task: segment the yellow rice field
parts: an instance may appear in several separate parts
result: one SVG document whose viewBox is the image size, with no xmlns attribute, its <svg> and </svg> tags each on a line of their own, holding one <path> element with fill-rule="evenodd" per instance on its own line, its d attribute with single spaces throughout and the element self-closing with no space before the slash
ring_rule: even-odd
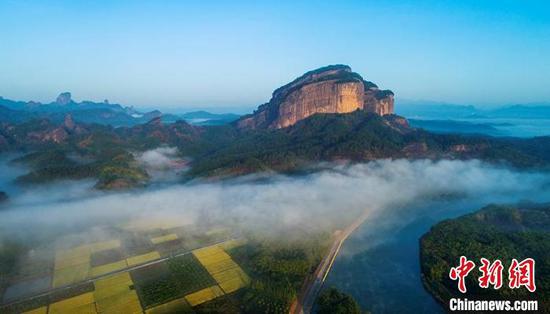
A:
<svg viewBox="0 0 550 314">
<path fill-rule="evenodd" d="M 44 306 L 40 308 L 29 311 L 23 313 L 30 314 L 93 314 L 97 314 L 96 306 L 93 293 L 89 292 L 73 297 L 69 298 L 53 303 L 48 306 Z"/>
<path fill-rule="evenodd" d="M 135 290 L 131 290 L 130 287 L 133 283 L 128 271 L 120 274 L 116 274 L 103 279 L 97 280 L 94 284 L 95 288 L 94 295 L 96 302 L 98 313 L 143 313 Z"/>
<path fill-rule="evenodd" d="M 116 239 L 115 240 L 111 240 L 81 245 L 70 249 L 65 249 L 56 251 L 54 265 L 54 271 L 52 285 L 55 288 L 67 285 L 87 279 L 90 276 L 95 276 L 108 273 L 108 269 L 117 270 L 113 268 L 120 267 L 120 264 L 114 265 L 109 264 L 100 266 L 101 268 L 90 269 L 90 260 L 93 253 L 116 248 L 121 247 L 121 241 Z"/>
<path fill-rule="evenodd" d="M 148 253 L 131 257 L 126 259 L 126 262 L 128 266 L 132 266 L 148 262 L 153 260 L 160 259 L 160 255 L 157 251 L 153 251 Z"/>
<path fill-rule="evenodd" d="M 192 306 L 195 306 L 206 302 L 214 299 L 224 294 L 222 290 L 216 285 L 198 291 L 194 293 L 185 296 L 185 300 Z"/>
<path fill-rule="evenodd" d="M 48 308 L 47 306 L 45 306 L 35 309 L 28 311 L 22 313 L 24 314 L 47 314 Z"/>
<path fill-rule="evenodd" d="M 236 272 L 232 274 L 234 276 L 219 282 L 219 285 L 225 293 L 231 293 L 240 289 L 248 285 L 249 281 L 249 279 L 244 272 L 240 271 L 241 272 Z"/>
<path fill-rule="evenodd" d="M 90 266 L 89 261 L 83 264 L 82 264 L 54 270 L 53 279 L 52 285 L 54 288 L 63 286 L 84 280 L 88 278 Z"/>
<path fill-rule="evenodd" d="M 78 296 L 62 300 L 51 304 L 47 307 L 43 307 L 27 312 L 31 314 L 82 314 L 111 313 L 143 313 L 136 291 L 130 288 L 133 284 L 132 280 L 128 272 L 123 273 L 114 275 L 98 280 L 94 284 L 95 290 L 92 292 L 85 293 Z"/>
<path fill-rule="evenodd" d="M 111 240 L 89 244 L 90 249 L 92 253 L 118 248 L 121 246 L 121 241 L 117 239 L 113 239 L 115 240 Z"/>
<path fill-rule="evenodd" d="M 95 291 L 94 292 L 94 296 L 96 300 L 102 299 L 116 294 L 124 291 L 129 290 L 129 286 L 133 284 L 132 280 L 128 272 L 122 272 L 124 273 L 117 274 L 100 279 L 94 282 Z"/>
<path fill-rule="evenodd" d="M 96 301 L 98 313 L 143 313 L 136 292 L 133 290 L 128 290 Z"/>
<path fill-rule="evenodd" d="M 151 238 L 151 242 L 154 244 L 157 244 L 170 241 L 175 240 L 178 238 L 177 234 L 173 233 L 162 236 L 156 237 Z"/>
<path fill-rule="evenodd" d="M 216 281 L 221 288 L 226 293 L 231 293 L 247 285 L 250 280 L 246 274 L 219 245 L 216 245 L 199 249 L 192 251 L 194 255 Z"/>
<path fill-rule="evenodd" d="M 67 310 L 63 310 L 59 312 L 55 312 L 51 310 L 47 313 L 51 314 L 55 313 L 64 314 L 96 314 L 97 312 L 95 303 L 90 303 L 92 304 L 87 304 L 83 305 Z"/>
<path fill-rule="evenodd" d="M 95 308 L 94 299 L 94 295 L 91 291 L 71 298 L 66 299 L 53 303 L 49 305 L 48 313 L 78 313 L 96 313 Z"/>
<path fill-rule="evenodd" d="M 96 277 L 102 275 L 119 270 L 126 268 L 127 266 L 126 260 L 121 260 L 116 262 L 115 262 L 98 266 L 94 267 L 91 268 L 90 273 L 90 277 Z"/>
<path fill-rule="evenodd" d="M 91 254 L 88 252 L 84 252 L 76 254 L 71 252 L 65 252 L 56 254 L 55 264 L 54 269 L 61 269 L 82 264 L 89 262 Z"/>
</svg>

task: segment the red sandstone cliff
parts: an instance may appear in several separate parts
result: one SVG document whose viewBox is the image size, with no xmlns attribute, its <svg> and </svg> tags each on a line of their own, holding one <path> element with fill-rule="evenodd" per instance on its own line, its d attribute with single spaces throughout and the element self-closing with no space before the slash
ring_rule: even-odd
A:
<svg viewBox="0 0 550 314">
<path fill-rule="evenodd" d="M 375 84 L 364 80 L 360 75 L 352 71 L 350 67 L 345 65 L 332 65 L 308 72 L 290 83 L 275 90 L 271 100 L 257 109 L 253 114 L 242 117 L 236 124 L 241 128 L 283 128 L 291 125 L 316 113 L 348 113 L 357 110 L 364 110 L 382 115 L 392 114 L 394 110 L 393 92 L 386 90 L 379 90 Z"/>
</svg>

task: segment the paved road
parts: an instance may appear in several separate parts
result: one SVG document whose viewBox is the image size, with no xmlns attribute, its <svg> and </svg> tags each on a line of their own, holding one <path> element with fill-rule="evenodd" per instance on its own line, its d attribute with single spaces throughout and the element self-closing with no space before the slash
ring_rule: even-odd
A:
<svg viewBox="0 0 550 314">
<path fill-rule="evenodd" d="M 329 273 L 341 247 L 344 242 L 367 218 L 369 214 L 369 210 L 365 210 L 363 214 L 355 220 L 347 227 L 343 231 L 339 231 L 335 236 L 334 241 L 327 254 L 321 261 L 313 275 L 307 278 L 296 301 L 291 305 L 290 314 L 299 314 L 310 313 L 325 280 Z"/>
</svg>

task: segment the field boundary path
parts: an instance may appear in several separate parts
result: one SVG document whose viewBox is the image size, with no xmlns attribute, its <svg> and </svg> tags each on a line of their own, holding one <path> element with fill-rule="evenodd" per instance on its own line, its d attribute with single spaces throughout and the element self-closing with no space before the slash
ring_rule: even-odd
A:
<svg viewBox="0 0 550 314">
<path fill-rule="evenodd" d="M 306 279 L 298 296 L 291 306 L 289 312 L 291 314 L 306 314 L 310 313 L 320 291 L 330 271 L 344 241 L 367 219 L 370 213 L 369 209 L 365 211 L 347 227 L 335 235 L 335 238 L 328 252 L 321 261 L 315 272 Z"/>
<path fill-rule="evenodd" d="M 217 245 L 233 240 L 238 240 L 238 238 L 233 237 L 205 245 L 201 247 L 170 255 L 154 260 L 145 263 L 127 267 L 126 268 L 107 273 L 91 278 L 72 284 L 61 287 L 55 288 L 50 288 L 49 290 L 30 296 L 20 299 L 1 304 L 0 303 L 0 308 L 7 307 L 32 300 L 38 298 L 46 296 L 60 291 L 72 289 L 81 286 L 97 281 L 97 280 L 121 273 L 128 272 L 160 263 L 164 262 L 173 258 L 179 257 L 184 255 L 191 254 L 194 250 L 215 245 Z"/>
</svg>

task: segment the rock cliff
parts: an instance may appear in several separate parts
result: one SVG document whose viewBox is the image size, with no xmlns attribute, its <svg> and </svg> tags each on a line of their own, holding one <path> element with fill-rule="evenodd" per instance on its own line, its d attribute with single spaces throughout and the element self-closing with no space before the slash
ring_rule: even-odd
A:
<svg viewBox="0 0 550 314">
<path fill-rule="evenodd" d="M 236 124 L 241 128 L 282 128 L 290 126 L 303 119 L 317 113 L 347 113 L 359 110 L 363 110 L 376 113 L 381 115 L 392 114 L 394 105 L 393 94 L 390 90 L 380 90 L 374 83 L 366 81 L 358 74 L 352 71 L 350 67 L 345 65 L 331 65 L 308 72 L 291 82 L 275 90 L 270 101 L 260 106 L 253 114 L 242 117 Z"/>
</svg>

